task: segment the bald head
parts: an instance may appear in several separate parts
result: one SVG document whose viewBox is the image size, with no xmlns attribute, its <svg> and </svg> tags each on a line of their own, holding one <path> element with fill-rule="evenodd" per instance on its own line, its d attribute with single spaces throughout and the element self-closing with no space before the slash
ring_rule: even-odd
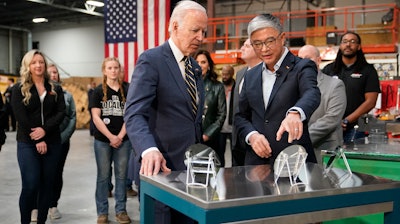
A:
<svg viewBox="0 0 400 224">
<path fill-rule="evenodd" d="M 230 65 L 226 65 L 224 66 L 223 67 L 221 72 L 222 78 L 222 80 L 225 85 L 228 85 L 232 83 L 234 74 L 234 68 Z"/>
<path fill-rule="evenodd" d="M 315 46 L 311 45 L 304 45 L 304 46 L 300 48 L 298 52 L 298 56 L 302 58 L 306 58 L 311 60 L 315 62 L 317 64 L 317 68 L 321 62 L 320 52 L 319 51 Z"/>
<path fill-rule="evenodd" d="M 224 73 L 227 74 L 232 75 L 233 77 L 234 72 L 234 68 L 230 65 L 225 65 L 224 67 L 223 65 L 222 71 L 223 75 Z"/>
</svg>

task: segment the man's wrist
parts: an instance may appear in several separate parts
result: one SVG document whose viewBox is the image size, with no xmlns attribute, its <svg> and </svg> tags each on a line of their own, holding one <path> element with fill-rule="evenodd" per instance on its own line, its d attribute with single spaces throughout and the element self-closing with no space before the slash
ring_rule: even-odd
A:
<svg viewBox="0 0 400 224">
<path fill-rule="evenodd" d="M 245 140 L 245 142 L 249 145 L 251 145 L 250 141 L 250 137 L 254 134 L 259 132 L 255 131 L 251 131 L 250 133 L 246 135 Z"/>
<path fill-rule="evenodd" d="M 291 110 L 289 111 L 288 112 L 288 113 L 293 114 L 300 114 L 300 112 L 296 110 Z"/>
<path fill-rule="evenodd" d="M 342 123 L 347 125 L 348 123 L 349 125 L 349 120 L 345 118 L 345 119 L 342 120 Z"/>
</svg>

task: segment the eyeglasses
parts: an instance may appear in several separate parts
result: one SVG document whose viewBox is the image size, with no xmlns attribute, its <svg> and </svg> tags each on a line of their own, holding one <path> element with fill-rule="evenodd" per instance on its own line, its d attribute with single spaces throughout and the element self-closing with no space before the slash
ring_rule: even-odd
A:
<svg viewBox="0 0 400 224">
<path fill-rule="evenodd" d="M 251 43 L 253 44 L 250 44 L 254 47 L 253 48 L 257 50 L 261 50 L 262 49 L 264 45 L 268 48 L 269 48 L 273 47 L 276 43 L 277 40 L 281 34 L 277 34 L 279 35 L 276 37 L 271 37 L 267 39 L 264 41 L 255 41 Z"/>
<path fill-rule="evenodd" d="M 359 44 L 359 42 L 357 40 L 353 39 L 350 40 L 344 39 L 341 41 L 341 44 L 346 44 L 350 43 L 352 45 Z"/>
</svg>

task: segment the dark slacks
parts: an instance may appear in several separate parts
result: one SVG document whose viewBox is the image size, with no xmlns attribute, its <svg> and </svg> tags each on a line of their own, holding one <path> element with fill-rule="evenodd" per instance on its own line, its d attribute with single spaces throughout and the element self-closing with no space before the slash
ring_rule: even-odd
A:
<svg viewBox="0 0 400 224">
<path fill-rule="evenodd" d="M 56 176 L 54 184 L 54 189 L 52 199 L 50 203 L 50 208 L 53 207 L 57 207 L 58 203 L 58 201 L 60 198 L 63 185 L 63 172 L 66 160 L 70 147 L 70 142 L 69 140 L 62 144 L 60 158 L 59 162 L 57 165 Z"/>
</svg>

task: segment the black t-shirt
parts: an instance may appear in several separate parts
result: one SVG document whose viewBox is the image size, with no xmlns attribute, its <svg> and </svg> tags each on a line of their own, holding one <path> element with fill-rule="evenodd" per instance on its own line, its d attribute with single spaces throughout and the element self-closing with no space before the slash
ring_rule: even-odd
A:
<svg viewBox="0 0 400 224">
<path fill-rule="evenodd" d="M 347 67 L 343 67 L 340 74 L 334 74 L 333 69 L 333 63 L 326 65 L 326 67 L 321 71 L 331 76 L 336 76 L 344 82 L 346 91 L 347 100 L 347 104 L 344 116 L 345 117 L 355 111 L 365 100 L 365 93 L 370 92 L 380 92 L 380 85 L 379 78 L 377 72 L 372 64 L 365 64 L 359 72 L 354 72 L 354 65 Z"/>
<path fill-rule="evenodd" d="M 124 121 L 123 119 L 124 113 L 125 102 L 122 102 L 122 96 L 120 91 L 116 91 L 107 86 L 107 100 L 105 103 L 103 100 L 103 89 L 102 85 L 98 85 L 94 90 L 92 94 L 92 100 L 90 100 L 89 108 L 101 108 L 101 118 L 103 122 L 107 127 L 112 134 L 117 135 L 120 131 L 123 125 Z M 94 134 L 95 139 L 105 142 L 109 142 L 108 138 L 102 134 L 99 130 L 95 129 Z M 127 88 L 123 88 L 125 98 L 127 95 Z M 127 135 L 124 138 L 124 140 L 128 140 Z"/>
</svg>

